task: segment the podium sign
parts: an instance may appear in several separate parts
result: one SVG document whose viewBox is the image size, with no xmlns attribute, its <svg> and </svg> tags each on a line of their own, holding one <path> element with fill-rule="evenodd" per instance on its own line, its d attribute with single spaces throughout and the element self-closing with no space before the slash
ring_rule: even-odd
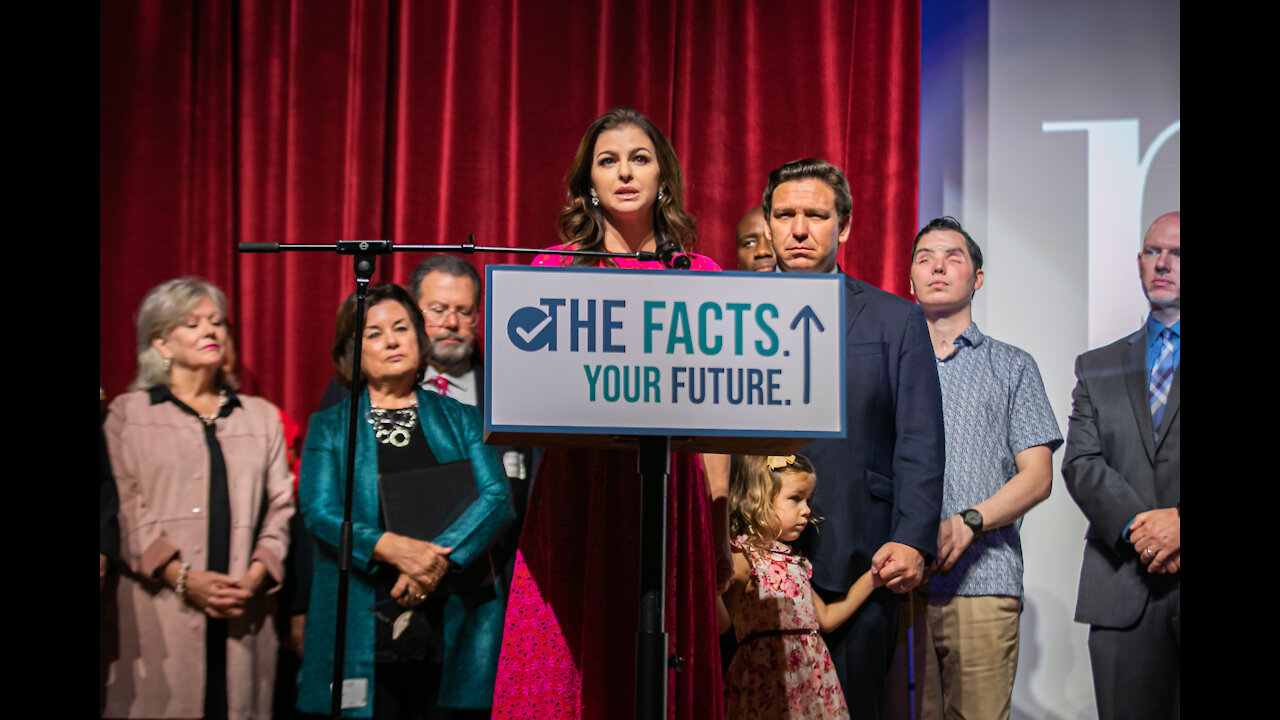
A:
<svg viewBox="0 0 1280 720">
<path fill-rule="evenodd" d="M 702 449 L 711 449 L 710 438 L 732 438 L 739 447 L 744 437 L 792 439 L 786 447 L 797 447 L 813 437 L 845 437 L 843 278 L 839 275 L 817 275 L 651 271 L 623 269 L 492 266 L 487 267 L 485 431 L 491 443 L 597 445 L 613 436 L 657 435 L 703 437 Z"/>
</svg>

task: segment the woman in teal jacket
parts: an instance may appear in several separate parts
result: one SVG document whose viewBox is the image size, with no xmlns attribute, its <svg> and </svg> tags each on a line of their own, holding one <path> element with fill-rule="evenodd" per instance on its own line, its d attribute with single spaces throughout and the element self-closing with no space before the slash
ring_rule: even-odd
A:
<svg viewBox="0 0 1280 720">
<path fill-rule="evenodd" d="M 429 346 L 421 314 L 403 288 L 383 282 L 370 288 L 360 366 L 368 387 L 360 393 L 352 515 L 354 537 L 348 603 L 344 678 L 346 682 L 344 717 L 391 717 L 407 711 L 411 717 L 430 718 L 435 707 L 483 710 L 491 704 L 505 608 L 505 589 L 493 581 L 488 550 L 514 515 L 504 470 L 491 448 L 483 445 L 483 420 L 475 408 L 418 388 Z M 303 454 L 298 496 L 307 527 L 318 541 L 305 637 L 297 708 L 308 713 L 329 714 L 338 574 L 336 550 L 343 513 L 345 455 L 349 407 L 348 401 L 312 415 Z M 385 531 L 380 513 L 378 479 L 380 471 L 406 470 L 464 460 L 471 461 L 479 496 L 431 543 Z M 478 575 L 489 580 L 482 583 L 449 581 Z"/>
</svg>

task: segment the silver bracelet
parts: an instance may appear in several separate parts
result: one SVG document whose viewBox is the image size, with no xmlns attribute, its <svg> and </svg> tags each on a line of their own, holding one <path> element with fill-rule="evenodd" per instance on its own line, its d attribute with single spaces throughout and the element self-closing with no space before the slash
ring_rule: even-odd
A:
<svg viewBox="0 0 1280 720">
<path fill-rule="evenodd" d="M 181 566 L 179 575 L 174 588 L 174 592 L 180 597 L 185 598 L 186 587 L 186 583 L 191 563 L 183 562 Z"/>
</svg>

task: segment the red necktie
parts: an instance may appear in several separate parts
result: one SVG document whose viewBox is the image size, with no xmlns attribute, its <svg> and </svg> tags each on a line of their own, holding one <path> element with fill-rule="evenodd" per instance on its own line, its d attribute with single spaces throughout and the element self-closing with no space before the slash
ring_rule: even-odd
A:
<svg viewBox="0 0 1280 720">
<path fill-rule="evenodd" d="M 448 387 L 448 380 L 442 375 L 438 375 L 428 381 L 430 384 L 434 385 L 438 394 L 447 397 L 451 397 Z"/>
</svg>

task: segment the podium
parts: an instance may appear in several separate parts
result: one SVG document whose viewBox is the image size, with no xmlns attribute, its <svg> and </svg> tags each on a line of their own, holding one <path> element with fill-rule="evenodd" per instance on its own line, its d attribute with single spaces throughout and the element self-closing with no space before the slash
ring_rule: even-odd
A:
<svg viewBox="0 0 1280 720">
<path fill-rule="evenodd" d="M 668 657 L 668 638 L 664 628 L 667 480 L 671 451 L 752 454 L 792 454 L 813 439 L 845 437 L 844 284 L 840 275 L 682 272 L 599 268 L 488 266 L 486 272 L 485 440 L 488 444 L 583 448 L 636 448 L 641 479 L 640 613 L 636 647 L 636 719 L 665 720 L 668 672 L 680 659 Z"/>
</svg>

